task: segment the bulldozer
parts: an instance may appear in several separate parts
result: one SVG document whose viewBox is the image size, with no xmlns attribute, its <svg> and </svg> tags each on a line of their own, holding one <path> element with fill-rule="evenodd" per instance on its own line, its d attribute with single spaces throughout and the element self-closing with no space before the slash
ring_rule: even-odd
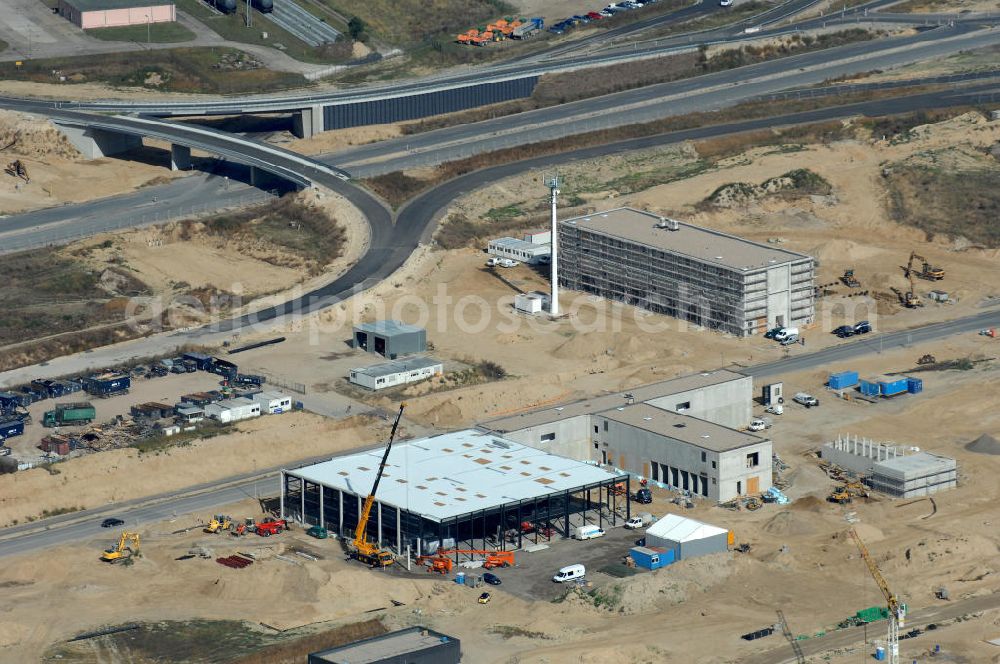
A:
<svg viewBox="0 0 1000 664">
<path fill-rule="evenodd" d="M 204 530 L 204 532 L 209 533 L 216 534 L 230 529 L 232 525 L 232 520 L 230 516 L 224 515 L 213 515 L 211 520 Z"/>
<path fill-rule="evenodd" d="M 854 268 L 848 268 L 840 278 L 840 281 L 846 286 L 850 288 L 861 288 L 861 282 L 856 277 Z"/>
<path fill-rule="evenodd" d="M 101 560 L 114 564 L 129 559 L 139 551 L 140 545 L 140 537 L 138 533 L 133 533 L 125 531 L 121 535 L 117 545 L 106 549 L 101 556 Z"/>
</svg>

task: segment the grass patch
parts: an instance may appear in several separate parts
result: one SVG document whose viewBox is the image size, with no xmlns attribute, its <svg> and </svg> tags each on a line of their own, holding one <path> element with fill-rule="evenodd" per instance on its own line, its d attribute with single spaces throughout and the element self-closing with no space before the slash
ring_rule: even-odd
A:
<svg viewBox="0 0 1000 664">
<path fill-rule="evenodd" d="M 435 241 L 442 248 L 448 250 L 480 245 L 486 237 L 494 237 L 539 227 L 545 227 L 549 220 L 548 216 L 540 215 L 534 215 L 503 219 L 486 222 L 474 221 L 461 214 L 452 214 L 441 226 L 435 236 Z"/>
<path fill-rule="evenodd" d="M 77 83 L 98 82 L 121 87 L 143 87 L 171 92 L 234 94 L 300 87 L 308 83 L 302 75 L 265 69 L 249 55 L 235 48 L 184 48 L 27 60 L 18 68 L 11 62 L 0 63 L 0 79 L 33 81 L 49 83 L 54 82 Z"/>
<path fill-rule="evenodd" d="M 228 424 L 221 424 L 204 420 L 198 424 L 196 429 L 192 431 L 184 431 L 168 436 L 162 434 L 136 441 L 129 446 L 138 450 L 140 454 L 158 454 L 171 448 L 187 446 L 197 440 L 205 440 L 233 431 L 234 427 Z"/>
<path fill-rule="evenodd" d="M 175 22 L 160 22 L 147 25 L 135 25 L 84 30 L 87 35 L 106 41 L 115 41 L 149 43 L 176 43 L 190 41 L 196 38 L 195 34 L 179 23 Z"/>
<path fill-rule="evenodd" d="M 323 4 L 342 15 L 360 18 L 374 36 L 400 46 L 413 46 L 425 44 L 435 37 L 445 37 L 450 39 L 470 28 L 480 26 L 506 15 L 512 15 L 517 9 L 502 0 L 412 0 L 366 0 L 362 2 L 348 2 L 344 0 L 318 0 Z"/>
<path fill-rule="evenodd" d="M 549 639 L 553 638 L 543 632 L 533 631 L 519 626 L 511 625 L 493 625 L 488 630 L 490 633 L 499 635 L 505 640 L 517 637 L 533 639 Z"/>
<path fill-rule="evenodd" d="M 268 633 L 255 626 L 239 621 L 207 620 L 143 622 L 135 629 L 57 645 L 45 654 L 44 661 L 59 660 L 72 662 L 117 661 L 127 652 L 131 662 L 184 662 L 190 664 L 301 664 L 309 653 L 335 647 L 358 640 L 380 635 L 388 631 L 379 620 L 369 620 L 318 631 L 314 626 L 276 634 Z"/>
<path fill-rule="evenodd" d="M 524 212 L 516 205 L 509 205 L 501 208 L 492 208 L 485 214 L 485 218 L 490 221 L 504 221 L 524 216 Z"/>
<path fill-rule="evenodd" d="M 246 27 L 246 6 L 243 0 L 239 0 L 237 11 L 231 14 L 220 15 L 210 10 L 203 0 L 175 0 L 178 8 L 198 18 L 202 23 L 225 39 L 236 42 L 272 47 L 285 52 L 295 59 L 305 62 L 321 64 L 333 64 L 349 61 L 352 55 L 352 44 L 350 39 L 340 39 L 335 43 L 312 47 L 274 22 L 266 15 L 252 9 L 252 27 Z M 323 18 L 342 33 L 346 33 L 346 26 L 340 24 L 332 18 Z"/>
<path fill-rule="evenodd" d="M 311 276 L 320 273 L 323 267 L 342 254 L 346 236 L 343 228 L 335 218 L 331 217 L 321 208 L 305 204 L 295 194 L 289 194 L 265 206 L 224 214 L 205 220 L 182 222 L 182 237 L 191 235 L 195 224 L 201 224 L 211 234 L 224 237 L 242 235 L 265 240 L 309 261 L 307 271 Z M 285 265 L 276 257 L 272 259 L 262 258 L 274 264 Z"/>
</svg>

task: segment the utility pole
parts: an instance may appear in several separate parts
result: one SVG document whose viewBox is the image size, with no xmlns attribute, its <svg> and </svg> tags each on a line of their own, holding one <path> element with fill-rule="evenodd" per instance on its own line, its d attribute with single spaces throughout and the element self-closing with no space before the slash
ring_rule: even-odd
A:
<svg viewBox="0 0 1000 664">
<path fill-rule="evenodd" d="M 558 175 L 554 175 L 546 179 L 546 183 L 550 190 L 551 216 L 551 252 L 550 269 L 551 287 L 549 312 L 552 317 L 559 316 L 558 269 L 558 240 L 557 217 L 557 199 L 559 192 L 559 180 Z"/>
</svg>

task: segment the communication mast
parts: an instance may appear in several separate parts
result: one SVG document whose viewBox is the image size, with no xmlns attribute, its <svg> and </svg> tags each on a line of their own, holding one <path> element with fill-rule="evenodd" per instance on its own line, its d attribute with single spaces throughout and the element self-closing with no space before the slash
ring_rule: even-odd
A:
<svg viewBox="0 0 1000 664">
<path fill-rule="evenodd" d="M 558 283 L 558 240 L 557 217 L 557 199 L 559 192 L 559 175 L 543 178 L 550 191 L 551 213 L 551 250 L 550 269 L 551 287 L 549 311 L 551 316 L 559 316 Z"/>
</svg>

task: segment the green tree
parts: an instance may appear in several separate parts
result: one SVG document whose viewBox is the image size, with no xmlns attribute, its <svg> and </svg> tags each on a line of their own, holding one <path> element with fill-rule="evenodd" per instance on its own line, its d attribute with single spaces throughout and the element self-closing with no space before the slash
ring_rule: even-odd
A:
<svg viewBox="0 0 1000 664">
<path fill-rule="evenodd" d="M 348 23 L 348 31 L 352 39 L 356 41 L 366 41 L 367 37 L 367 24 L 360 18 L 355 16 L 350 19 Z"/>
</svg>

